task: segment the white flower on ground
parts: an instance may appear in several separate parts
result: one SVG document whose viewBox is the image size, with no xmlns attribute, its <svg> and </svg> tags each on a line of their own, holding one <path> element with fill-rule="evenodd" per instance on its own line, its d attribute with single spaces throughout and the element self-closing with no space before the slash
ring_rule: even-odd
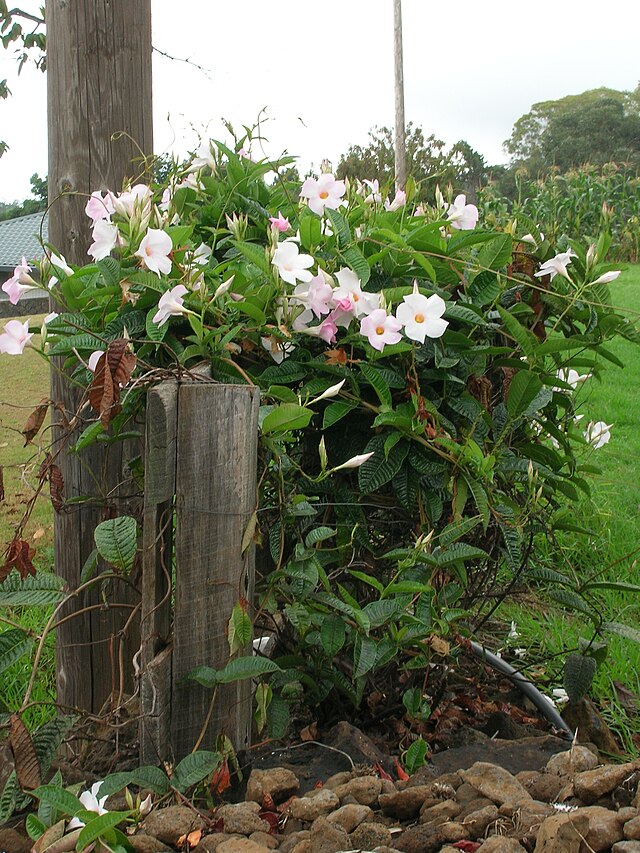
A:
<svg viewBox="0 0 640 853">
<path fill-rule="evenodd" d="M 515 621 L 512 621 L 511 624 L 510 629 L 507 636 L 509 640 L 517 640 L 520 635 L 517 630 Z"/>
<path fill-rule="evenodd" d="M 312 256 L 305 254 L 301 254 L 296 243 L 286 239 L 284 242 L 280 243 L 274 253 L 272 264 L 277 267 L 280 277 L 289 284 L 295 285 L 297 281 L 308 282 L 312 280 L 313 276 L 309 269 L 315 262 Z"/>
<path fill-rule="evenodd" d="M 479 214 L 476 205 L 466 203 L 466 196 L 463 194 L 459 194 L 450 206 L 447 212 L 447 219 L 454 228 L 461 230 L 470 230 L 474 229 L 477 223 Z"/>
<path fill-rule="evenodd" d="M 104 806 L 108 796 L 98 797 L 103 782 L 99 781 L 93 785 L 90 790 L 82 793 L 79 798 L 80 802 L 84 807 L 88 811 L 94 812 L 101 816 L 109 811 Z M 75 816 L 68 824 L 67 829 L 74 829 L 84 827 L 85 823 Z"/>
<path fill-rule="evenodd" d="M 161 295 L 158 305 L 158 309 L 151 321 L 161 326 L 172 316 L 179 316 L 190 312 L 183 305 L 183 297 L 188 291 L 184 285 L 180 284 Z"/>
<path fill-rule="evenodd" d="M 344 181 L 335 179 L 332 173 L 324 173 L 317 179 L 309 177 L 304 182 L 300 191 L 300 196 L 308 200 L 309 208 L 318 215 L 323 215 L 325 208 L 336 209 L 343 204 L 342 198 L 346 190 Z"/>
<path fill-rule="evenodd" d="M 118 229 L 116 225 L 112 224 L 106 220 L 102 219 L 95 222 L 93 227 L 92 234 L 94 240 L 87 253 L 96 261 L 104 258 L 108 256 L 118 243 L 119 235 Z"/>
<path fill-rule="evenodd" d="M 362 320 L 360 328 L 361 335 L 368 338 L 370 345 L 381 352 L 386 344 L 392 345 L 399 342 L 401 339 L 400 329 L 402 324 L 393 315 L 388 315 L 384 309 L 378 308 L 372 312 Z"/>
<path fill-rule="evenodd" d="M 606 284 L 616 280 L 621 273 L 621 270 L 615 270 L 603 274 L 591 284 L 595 285 L 600 284 Z"/>
<path fill-rule="evenodd" d="M 572 258 L 577 256 L 570 250 L 566 253 L 558 253 L 555 257 L 550 259 L 543 263 L 539 271 L 535 273 L 535 277 L 543 277 L 549 275 L 551 281 L 558 274 L 568 279 L 569 277 L 566 267 L 570 263 Z"/>
<path fill-rule="evenodd" d="M 414 283 L 414 292 L 410 295 L 404 297 L 404 302 L 397 307 L 396 317 L 404 327 L 404 334 L 412 340 L 424 343 L 425 337 L 438 338 L 443 335 L 448 325 L 448 321 L 441 319 L 446 309 L 446 303 L 438 294 L 432 294 L 429 298 L 419 292 L 417 283 Z"/>
<path fill-rule="evenodd" d="M 398 210 L 403 207 L 406 203 L 406 192 L 400 189 L 397 190 L 393 200 L 386 199 L 384 205 L 385 209 L 389 212 L 394 212 Z"/>
<path fill-rule="evenodd" d="M 2 285 L 2 290 L 8 295 L 10 303 L 16 305 L 23 294 L 32 289 L 37 289 L 37 284 L 30 274 L 31 268 L 27 263 L 24 255 L 19 265 L 15 266 L 13 276 Z"/>
<path fill-rule="evenodd" d="M 28 330 L 28 320 L 21 324 L 18 320 L 9 320 L 5 325 L 3 331 L 0 335 L 0 353 L 4 353 L 8 355 L 21 355 L 26 345 L 33 336 Z"/>
<path fill-rule="evenodd" d="M 584 434 L 585 440 L 589 444 L 595 449 L 599 449 L 608 443 L 611 437 L 610 430 L 613 425 L 608 425 L 602 421 L 596 422 L 589 422 L 586 426 Z"/>
<path fill-rule="evenodd" d="M 155 272 L 159 277 L 162 273 L 167 274 L 170 272 L 172 263 L 170 256 L 173 247 L 171 237 L 163 230 L 149 228 L 145 236 L 140 243 L 138 250 L 134 254 L 141 258 L 143 263 L 150 271 Z"/>
<path fill-rule="evenodd" d="M 580 375 L 575 369 L 559 369 L 556 374 L 558 379 L 571 386 L 571 388 L 575 390 L 579 384 L 592 377 L 592 373 Z M 567 390 L 556 386 L 553 390 L 560 391 Z"/>
<path fill-rule="evenodd" d="M 555 703 L 560 705 L 565 704 L 569 701 L 569 696 L 566 690 L 562 688 L 556 688 L 552 690 L 552 694 L 554 698 Z"/>
</svg>

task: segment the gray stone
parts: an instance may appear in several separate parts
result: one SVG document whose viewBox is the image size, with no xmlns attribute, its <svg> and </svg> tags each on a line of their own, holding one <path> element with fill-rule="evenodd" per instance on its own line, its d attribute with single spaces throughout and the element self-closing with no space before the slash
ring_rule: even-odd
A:
<svg viewBox="0 0 640 853">
<path fill-rule="evenodd" d="M 332 824 L 325 818 L 320 817 L 312 824 L 310 833 L 309 846 L 310 853 L 339 853 L 339 851 L 345 851 L 350 849 L 349 835 L 339 827 Z"/>
<path fill-rule="evenodd" d="M 615 843 L 611 849 L 611 853 L 640 853 L 640 841 L 634 840 L 623 840 Z"/>
<path fill-rule="evenodd" d="M 499 805 L 508 802 L 517 805 L 521 805 L 532 801 L 532 797 L 520 783 L 507 771 L 496 765 L 485 762 L 477 762 L 467 770 L 461 771 L 462 778 L 482 794 Z"/>
<path fill-rule="evenodd" d="M 543 822 L 538 833 L 535 849 L 535 853 L 572 853 L 579 853 L 581 842 L 588 832 L 589 824 L 589 818 L 577 811 L 568 813 L 562 812 L 546 818 Z"/>
<path fill-rule="evenodd" d="M 351 849 L 373 850 L 381 846 L 390 846 L 392 843 L 392 836 L 390 830 L 385 826 L 379 823 L 369 822 L 362 822 L 350 835 L 349 838 Z"/>
<path fill-rule="evenodd" d="M 249 839 L 255 842 L 271 849 L 274 849 L 278 847 L 278 839 L 273 835 L 263 831 L 256 831 L 249 836 Z"/>
<path fill-rule="evenodd" d="M 356 803 L 342 806 L 328 816 L 328 821 L 333 824 L 339 827 L 348 833 L 352 833 L 361 823 L 372 816 L 372 811 L 370 807 Z"/>
<path fill-rule="evenodd" d="M 351 771 L 342 771 L 334 774 L 325 781 L 324 787 L 334 790 L 350 781 L 354 778 L 354 773 Z"/>
<path fill-rule="evenodd" d="M 252 770 L 247 785 L 246 800 L 262 804 L 265 794 L 270 795 L 275 803 L 281 803 L 299 791 L 300 785 L 298 777 L 289 769 L 282 767 L 276 767 L 262 770 L 258 769 Z"/>
<path fill-rule="evenodd" d="M 436 853 L 448 842 L 456 842 L 468 838 L 468 829 L 460 824 L 452 822 L 438 825 L 423 824 L 409 828 L 394 842 L 396 849 L 404 853 Z"/>
<path fill-rule="evenodd" d="M 213 833 L 202 837 L 200 842 L 193 852 L 194 853 L 214 853 L 221 844 L 233 838 L 243 838 L 243 836 L 226 833 Z"/>
<path fill-rule="evenodd" d="M 592 751 L 585 746 L 576 743 L 571 749 L 558 753 L 550 758 L 545 769 L 547 773 L 557 776 L 574 776 L 575 774 L 592 770 L 598 766 L 598 758 Z"/>
<path fill-rule="evenodd" d="M 310 853 L 310 839 L 302 839 L 292 848 L 291 853 Z"/>
<path fill-rule="evenodd" d="M 298 843 L 304 840 L 309 840 L 310 836 L 310 830 L 300 830 L 284 837 L 279 846 L 279 853 L 290 853 Z"/>
<path fill-rule="evenodd" d="M 343 801 L 346 796 L 352 796 L 357 803 L 370 806 L 374 805 L 377 801 L 382 789 L 382 783 L 380 778 L 376 776 L 362 776 L 354 778 L 346 783 L 334 789 L 337 796 Z"/>
<path fill-rule="evenodd" d="M 234 804 L 227 804 L 216 808 L 215 819 L 223 819 L 223 831 L 228 834 L 235 834 L 247 836 L 257 831 L 269 832 L 270 825 L 259 817 L 260 805 L 254 802 L 241 802 Z"/>
<path fill-rule="evenodd" d="M 458 817 L 463 807 L 453 799 L 449 799 L 433 805 L 421 808 L 420 815 L 420 824 L 426 824 L 431 823 L 438 824 Z"/>
<path fill-rule="evenodd" d="M 533 780 L 530 784 L 525 784 L 524 786 L 534 799 L 546 802 L 556 802 L 561 792 L 565 786 L 566 778 L 545 773 L 539 774 L 537 779 Z"/>
<path fill-rule="evenodd" d="M 488 827 L 498 819 L 499 815 L 497 807 L 492 804 L 472 812 L 463 818 L 462 823 L 468 830 L 472 839 L 478 839 L 484 835 Z"/>
<path fill-rule="evenodd" d="M 305 797 L 292 799 L 288 806 L 287 811 L 293 818 L 308 822 L 314 821 L 318 818 L 326 815 L 337 809 L 340 803 L 339 799 L 336 793 L 324 787 L 308 793 Z"/>
<path fill-rule="evenodd" d="M 166 853 L 167 849 L 167 844 L 152 836 L 144 834 L 138 834 L 127 838 L 135 853 Z"/>
<path fill-rule="evenodd" d="M 383 813 L 402 820 L 412 819 L 418 815 L 425 802 L 429 802 L 432 806 L 438 801 L 433 797 L 431 784 L 408 788 L 391 794 L 381 794 L 378 799 L 379 805 Z"/>
<path fill-rule="evenodd" d="M 607 765 L 591 770 L 576 774 L 573 781 L 575 795 L 584 803 L 588 805 L 594 803 L 602 797 L 612 792 L 637 770 L 640 766 L 640 762 L 632 762 L 621 765 Z"/>
<path fill-rule="evenodd" d="M 193 810 L 185 806 L 178 805 L 154 810 L 146 817 L 143 825 L 146 833 L 167 844 L 174 845 L 181 836 L 186 835 L 195 830 L 203 829 L 205 825 L 204 820 Z"/>
</svg>

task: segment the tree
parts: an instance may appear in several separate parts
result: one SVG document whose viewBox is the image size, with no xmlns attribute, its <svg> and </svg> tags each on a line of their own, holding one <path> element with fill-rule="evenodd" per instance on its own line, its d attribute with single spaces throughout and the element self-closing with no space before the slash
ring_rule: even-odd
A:
<svg viewBox="0 0 640 853">
<path fill-rule="evenodd" d="M 16 201 L 12 203 L 4 203 L 0 202 L 0 221 L 11 219 L 26 215 L 44 211 L 47 206 L 47 185 L 46 178 L 43 179 L 36 173 L 31 176 L 30 182 L 32 189 L 32 194 L 36 198 L 29 198 L 20 202 Z"/>
<path fill-rule="evenodd" d="M 412 177 L 418 186 L 418 199 L 433 201 L 435 185 L 443 187 L 450 183 L 457 190 L 473 195 L 475 191 L 486 179 L 487 167 L 483 157 L 462 139 L 447 152 L 445 143 L 433 134 L 426 138 L 421 128 L 409 123 L 406 129 L 406 155 L 407 175 Z M 365 146 L 353 145 L 341 156 L 336 172 L 339 178 L 361 179 L 378 179 L 381 187 L 391 189 L 395 174 L 395 157 L 393 131 L 386 127 L 376 127 L 369 131 L 369 144 Z"/>
<path fill-rule="evenodd" d="M 626 163 L 635 166 L 640 165 L 640 84 L 633 93 L 604 88 L 590 90 L 580 94 L 567 96 L 559 100 L 541 102 L 533 105 L 530 111 L 516 121 L 511 136 L 504 144 L 511 157 L 511 165 L 516 168 L 525 167 L 532 176 L 555 167 L 563 172 L 587 163 L 598 166 L 608 162 Z"/>
</svg>

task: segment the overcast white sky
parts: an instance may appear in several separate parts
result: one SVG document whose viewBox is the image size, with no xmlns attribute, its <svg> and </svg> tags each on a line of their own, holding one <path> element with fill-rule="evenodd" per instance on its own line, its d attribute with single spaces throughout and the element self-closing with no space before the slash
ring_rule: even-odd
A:
<svg viewBox="0 0 640 853">
<path fill-rule="evenodd" d="M 154 126 L 156 154 L 172 148 L 182 154 L 196 146 L 197 132 L 208 128 L 211 136 L 223 137 L 222 116 L 237 124 L 252 124 L 264 106 L 270 119 L 264 127 L 266 155 L 277 156 L 285 150 L 301 157 L 303 168 L 326 157 L 335 164 L 350 144 L 365 143 L 372 125 L 393 125 L 393 43 L 392 0 L 298 0 L 222 2 L 218 0 L 152 0 L 154 46 L 176 56 L 189 58 L 208 69 L 208 77 L 193 67 L 154 55 Z M 640 79 L 638 44 L 640 6 L 636 0 L 539 0 L 535 3 L 515 3 L 511 0 L 453 0 L 448 4 L 426 0 L 403 0 L 405 99 L 406 119 L 452 144 L 463 137 L 492 163 L 505 162 L 502 146 L 515 120 L 537 102 L 604 86 L 622 90 L 633 90 Z M 27 198 L 31 173 L 46 174 L 46 86 L 43 74 L 26 67 L 18 79 L 12 55 L 0 49 L 0 79 L 7 77 L 14 96 L 0 103 L 0 138 L 8 142 L 11 150 L 0 159 L 0 201 Z M 22 8 L 36 12 L 43 0 L 22 0 Z"/>
</svg>

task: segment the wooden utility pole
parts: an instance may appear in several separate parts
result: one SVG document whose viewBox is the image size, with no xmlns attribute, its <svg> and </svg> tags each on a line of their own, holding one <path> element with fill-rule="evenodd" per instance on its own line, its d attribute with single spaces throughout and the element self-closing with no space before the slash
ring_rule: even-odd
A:
<svg viewBox="0 0 640 853">
<path fill-rule="evenodd" d="M 48 104 L 49 194 L 49 241 L 70 263 L 87 264 L 91 222 L 83 212 L 89 193 L 99 189 L 121 190 L 125 177 L 135 178 L 145 169 L 140 156 L 152 154 L 151 0 L 46 0 Z M 126 689 L 127 680 L 120 682 L 120 662 L 126 672 L 132 669 L 131 659 L 139 644 L 133 629 L 128 639 L 122 637 L 122 629 L 139 601 L 125 581 L 114 582 L 106 592 L 106 606 L 87 609 L 102 602 L 99 589 L 77 597 L 67 612 L 85 611 L 62 624 L 57 631 L 57 662 L 58 702 L 62 705 L 98 712 L 113 690 Z M 90 501 L 70 504 L 55 519 L 55 571 L 66 580 L 71 591 L 79 586 L 81 569 L 94 547 L 93 530 L 107 515 L 132 512 L 121 487 L 125 462 L 122 449 L 93 449 L 80 455 L 68 454 L 66 449 L 77 437 L 77 433 L 68 439 L 60 410 L 53 409 L 53 449 L 64 478 L 64 501 L 89 496 Z M 76 411 L 79 397 L 63 372 L 52 371 L 51 398 L 70 416 Z"/>
<path fill-rule="evenodd" d="M 394 134 L 395 148 L 395 172 L 397 189 L 404 189 L 406 181 L 405 117 L 404 108 L 403 50 L 402 43 L 402 29 L 401 0 L 393 0 L 394 4 L 394 69 L 395 91 L 395 130 Z"/>
</svg>

